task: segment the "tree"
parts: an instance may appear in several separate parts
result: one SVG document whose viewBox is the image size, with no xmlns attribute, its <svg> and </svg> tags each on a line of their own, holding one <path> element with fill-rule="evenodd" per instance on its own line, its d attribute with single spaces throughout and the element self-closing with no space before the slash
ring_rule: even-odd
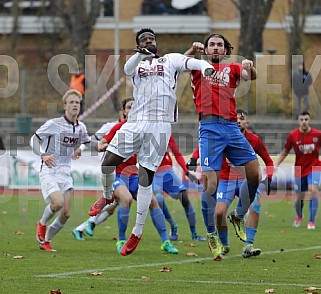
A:
<svg viewBox="0 0 321 294">
<path fill-rule="evenodd" d="M 263 42 L 263 32 L 268 18 L 273 5 L 274 0 L 231 0 L 239 11 L 240 15 L 241 29 L 240 27 L 239 45 L 238 54 L 247 58 L 253 60 L 255 52 L 262 52 Z"/>
<path fill-rule="evenodd" d="M 80 64 L 84 65 L 84 57 L 87 52 L 90 40 L 93 30 L 94 26 L 99 15 L 100 7 L 100 0 L 54 0 L 56 1 L 51 0 L 51 5 L 53 5 L 53 9 L 54 13 L 62 19 L 64 26 L 62 33 L 69 39 L 70 43 L 70 47 L 71 53 L 76 59 Z"/>
<path fill-rule="evenodd" d="M 318 1 L 316 0 L 309 0 L 305 1 L 297 0 L 288 0 L 290 18 L 289 19 L 289 25 L 290 31 L 288 35 L 289 53 L 289 58 L 288 62 L 290 70 L 292 66 L 292 55 L 302 55 L 303 51 L 302 45 L 302 41 L 303 37 L 305 24 L 307 15 L 312 12 L 313 8 L 314 8 Z"/>
</svg>

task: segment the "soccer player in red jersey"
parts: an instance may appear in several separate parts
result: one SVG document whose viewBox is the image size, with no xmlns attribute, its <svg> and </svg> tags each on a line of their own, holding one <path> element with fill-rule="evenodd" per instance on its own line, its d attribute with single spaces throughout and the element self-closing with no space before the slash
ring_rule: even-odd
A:
<svg viewBox="0 0 321 294">
<path fill-rule="evenodd" d="M 244 173 L 230 163 L 225 156 L 224 156 L 216 198 L 212 197 L 208 197 L 205 193 L 202 193 L 202 211 L 204 221 L 208 234 L 218 234 L 220 240 L 223 245 L 222 255 L 226 255 L 230 250 L 228 238 L 228 233 L 226 221 L 226 214 L 229 207 L 236 196 L 239 196 L 240 187 L 244 181 Z M 238 220 L 235 216 L 235 211 L 232 211 L 228 216 L 235 229 L 237 236 L 244 242 L 244 246 L 242 256 L 246 258 L 259 255 L 261 250 L 253 247 L 254 240 L 256 235 L 260 211 L 260 191 L 258 190 L 255 198 L 249 210 L 249 215 L 245 226 L 244 220 Z M 255 151 L 263 160 L 266 166 L 266 171 L 267 177 L 265 183 L 268 195 L 270 194 L 274 165 L 272 160 L 262 140 L 255 134 L 247 130 L 249 123 L 247 119 L 247 114 L 243 109 L 238 109 L 237 112 L 238 125 L 242 133 L 249 142 Z M 188 167 L 192 168 L 196 166 L 196 162 L 199 156 L 198 148 L 196 148 L 189 162 Z M 239 198 L 238 208 L 242 210 L 244 208 L 241 204 Z M 214 220 L 214 209 L 215 211 L 216 223 Z M 214 203 L 215 209 L 211 203 Z M 245 214 L 246 210 L 241 212 Z M 215 232 L 216 228 L 218 232 Z"/>
<path fill-rule="evenodd" d="M 241 63 L 227 63 L 226 61 L 230 56 L 233 48 L 230 43 L 224 36 L 215 33 L 208 36 L 203 44 L 195 41 L 191 48 L 184 55 L 193 55 L 199 52 L 205 53 L 207 61 L 213 66 L 215 70 L 211 77 L 202 78 L 200 70 L 195 70 L 191 71 L 192 87 L 194 96 L 194 100 L 199 116 L 199 134 L 200 160 L 204 183 L 204 188 L 208 196 L 214 195 L 217 189 L 223 157 L 223 153 L 234 166 L 245 166 L 246 179 L 240 189 L 240 198 L 246 212 L 254 198 L 261 179 L 258 160 L 255 152 L 249 143 L 239 129 L 237 124 L 236 103 L 234 95 L 235 91 L 241 80 L 252 80 L 256 79 L 256 70 L 251 60 L 244 59 Z M 221 244 L 217 243 L 217 236 L 207 236 L 211 239 L 212 251 L 215 256 L 221 256 Z M 245 215 L 239 214 L 241 220 Z"/>
<path fill-rule="evenodd" d="M 300 127 L 290 132 L 285 143 L 284 148 L 279 156 L 277 163 L 278 167 L 287 156 L 292 148 L 293 148 L 295 155 L 295 170 L 294 189 L 297 195 L 294 207 L 296 212 L 296 217 L 293 223 L 293 227 L 300 227 L 303 217 L 302 208 L 303 210 L 305 194 L 309 195 L 309 207 L 310 213 L 307 228 L 310 229 L 315 229 L 314 221 L 318 208 L 318 196 L 321 179 L 321 163 L 319 159 L 319 155 L 321 140 L 321 131 L 315 129 L 310 126 L 310 113 L 305 111 L 300 114 L 298 119 Z"/>
<path fill-rule="evenodd" d="M 162 209 L 166 219 L 170 224 L 171 228 L 170 239 L 174 241 L 178 240 L 178 228 L 176 223 L 173 219 L 165 202 L 163 192 L 164 192 L 174 199 L 179 199 L 184 208 L 186 217 L 188 221 L 191 233 L 192 240 L 201 241 L 207 240 L 197 234 L 196 225 L 196 213 L 193 204 L 190 202 L 185 185 L 183 184 L 182 179 L 177 176 L 172 165 L 172 159 L 170 153 L 167 151 L 159 167 L 154 176 L 152 185 L 154 193 L 159 205 Z M 171 134 L 169 142 L 169 146 L 177 162 L 181 167 L 184 173 L 189 179 L 190 181 L 198 183 L 198 179 L 187 169 L 185 160 L 181 153 L 173 136 Z"/>
</svg>

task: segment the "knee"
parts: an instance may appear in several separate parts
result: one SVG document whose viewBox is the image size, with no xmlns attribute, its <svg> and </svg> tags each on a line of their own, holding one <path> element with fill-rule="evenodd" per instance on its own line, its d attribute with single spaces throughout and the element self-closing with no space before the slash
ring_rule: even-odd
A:
<svg viewBox="0 0 321 294">
<path fill-rule="evenodd" d="M 215 210 L 216 217 L 219 219 L 223 219 L 224 218 L 226 213 L 224 213 L 226 212 L 222 209 L 219 208 Z"/>
<path fill-rule="evenodd" d="M 186 191 L 183 191 L 181 197 L 181 201 L 182 205 L 184 208 L 188 208 L 191 204 Z"/>
<path fill-rule="evenodd" d="M 159 208 L 159 206 L 158 202 L 155 197 L 152 197 L 151 203 L 150 204 L 150 208 L 151 210 L 155 210 L 155 209 Z"/>
<path fill-rule="evenodd" d="M 57 212 L 61 210 L 63 206 L 64 203 L 62 199 L 51 203 L 50 207 L 53 212 Z"/>
<path fill-rule="evenodd" d="M 115 166 L 111 166 L 102 164 L 101 169 L 102 174 L 109 175 L 107 174 L 112 174 L 114 172 L 115 168 Z"/>
<path fill-rule="evenodd" d="M 156 191 L 155 197 L 157 201 L 160 206 L 163 205 L 164 201 L 164 197 L 161 193 L 157 193 Z"/>
<path fill-rule="evenodd" d="M 64 217 L 67 221 L 70 217 L 70 211 L 65 211 L 63 214 Z"/>
</svg>

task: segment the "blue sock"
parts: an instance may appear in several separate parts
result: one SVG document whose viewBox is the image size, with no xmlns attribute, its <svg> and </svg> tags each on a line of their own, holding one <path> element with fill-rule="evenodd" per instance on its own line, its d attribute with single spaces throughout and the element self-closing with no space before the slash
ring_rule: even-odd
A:
<svg viewBox="0 0 321 294">
<path fill-rule="evenodd" d="M 177 225 L 176 224 L 176 223 L 172 218 L 167 205 L 166 204 L 165 200 L 163 195 L 159 193 L 157 193 L 155 197 L 156 197 L 157 200 L 159 205 L 162 210 L 166 220 L 167 221 L 169 222 L 171 226 Z"/>
<path fill-rule="evenodd" d="M 318 208 L 318 198 L 311 198 L 309 202 L 309 207 L 310 215 L 309 222 L 314 222 L 317 212 Z"/>
<path fill-rule="evenodd" d="M 247 227 L 246 225 L 246 231 L 245 229 L 246 235 L 246 242 L 244 243 L 245 245 L 249 244 L 253 244 L 255 240 L 256 232 L 257 234 L 257 229 L 253 227 Z"/>
<path fill-rule="evenodd" d="M 119 236 L 118 240 L 126 240 L 126 231 L 127 229 L 129 216 L 130 208 L 120 205 L 118 211 L 117 216 L 118 224 L 118 228 Z"/>
<path fill-rule="evenodd" d="M 186 208 L 184 207 L 186 217 L 188 221 L 190 228 L 190 229 L 192 236 L 196 235 L 196 217 L 194 208 L 191 202 L 189 202 L 189 206 Z"/>
<path fill-rule="evenodd" d="M 302 217 L 302 213 L 304 205 L 304 201 L 302 200 L 296 200 L 294 206 L 296 213 L 298 217 Z"/>
<path fill-rule="evenodd" d="M 258 187 L 255 187 L 248 184 L 247 180 L 244 180 L 244 181 L 241 186 L 240 189 L 238 205 L 237 204 L 236 211 L 237 213 L 240 218 L 243 218 L 246 213 L 248 210 L 256 195 L 256 192 Z"/>
<path fill-rule="evenodd" d="M 211 233 L 215 232 L 215 227 L 214 212 L 216 204 L 216 200 L 214 195 L 209 196 L 205 191 L 202 191 L 201 198 L 202 210 L 202 214 L 205 227 L 206 227 L 207 233 Z"/>
<path fill-rule="evenodd" d="M 223 230 L 225 231 L 218 231 L 218 235 L 221 242 L 224 246 L 228 246 L 229 245 L 228 236 L 228 230 Z"/>
<path fill-rule="evenodd" d="M 163 242 L 167 240 L 169 240 L 167 233 L 166 227 L 166 223 L 164 215 L 161 209 L 162 208 L 158 208 L 154 210 L 150 210 L 150 213 L 153 223 L 157 230 L 161 238 L 161 242 Z"/>
</svg>

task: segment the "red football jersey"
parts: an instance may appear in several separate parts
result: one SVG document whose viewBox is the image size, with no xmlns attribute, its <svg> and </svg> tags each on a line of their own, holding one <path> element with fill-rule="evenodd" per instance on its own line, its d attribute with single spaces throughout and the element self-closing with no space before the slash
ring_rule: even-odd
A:
<svg viewBox="0 0 321 294">
<path fill-rule="evenodd" d="M 129 158 L 128 159 L 117 166 L 116 171 L 117 174 L 122 174 L 126 176 L 137 175 L 138 173 L 138 169 L 136 165 L 137 161 L 137 155 L 135 154 Z M 109 143 L 115 135 L 116 133 L 126 121 L 127 120 L 123 120 L 115 125 L 103 138 Z"/>
<path fill-rule="evenodd" d="M 321 131 L 313 128 L 312 127 L 309 133 L 302 133 L 299 128 L 290 132 L 285 143 L 284 148 L 289 151 L 293 148 L 295 155 L 295 177 L 304 177 L 312 172 L 312 168 L 315 167 L 313 170 L 321 171 L 321 163 L 319 159 L 319 153 L 321 141 Z"/>
<path fill-rule="evenodd" d="M 194 100 L 198 113 L 202 113 L 204 115 L 212 114 L 220 116 L 233 121 L 237 121 L 236 102 L 234 95 L 239 80 L 241 76 L 242 65 L 238 63 L 225 64 L 212 64 L 215 69 L 214 75 L 210 78 L 202 76 L 200 71 L 192 71 L 191 73 L 193 96 L 194 94 Z"/>
<path fill-rule="evenodd" d="M 253 133 L 246 130 L 245 129 L 244 135 L 251 145 L 256 153 L 261 157 L 264 162 L 266 166 L 266 171 L 267 177 L 272 178 L 274 169 L 274 164 L 263 142 L 260 138 L 260 137 Z M 223 156 L 223 160 L 222 167 L 220 175 L 220 179 L 227 180 L 233 180 L 245 178 L 245 174 L 243 173 L 239 170 L 231 165 L 228 160 L 225 156 Z"/>
<path fill-rule="evenodd" d="M 182 168 L 185 175 L 188 170 L 186 167 L 185 159 L 184 158 L 180 152 L 177 144 L 173 136 L 171 135 L 170 137 L 168 146 L 171 150 L 173 155 L 174 155 L 177 162 Z M 165 154 L 163 159 L 157 171 L 155 172 L 157 173 L 161 172 L 170 168 L 172 168 L 172 159 L 170 153 L 167 151 Z"/>
</svg>

